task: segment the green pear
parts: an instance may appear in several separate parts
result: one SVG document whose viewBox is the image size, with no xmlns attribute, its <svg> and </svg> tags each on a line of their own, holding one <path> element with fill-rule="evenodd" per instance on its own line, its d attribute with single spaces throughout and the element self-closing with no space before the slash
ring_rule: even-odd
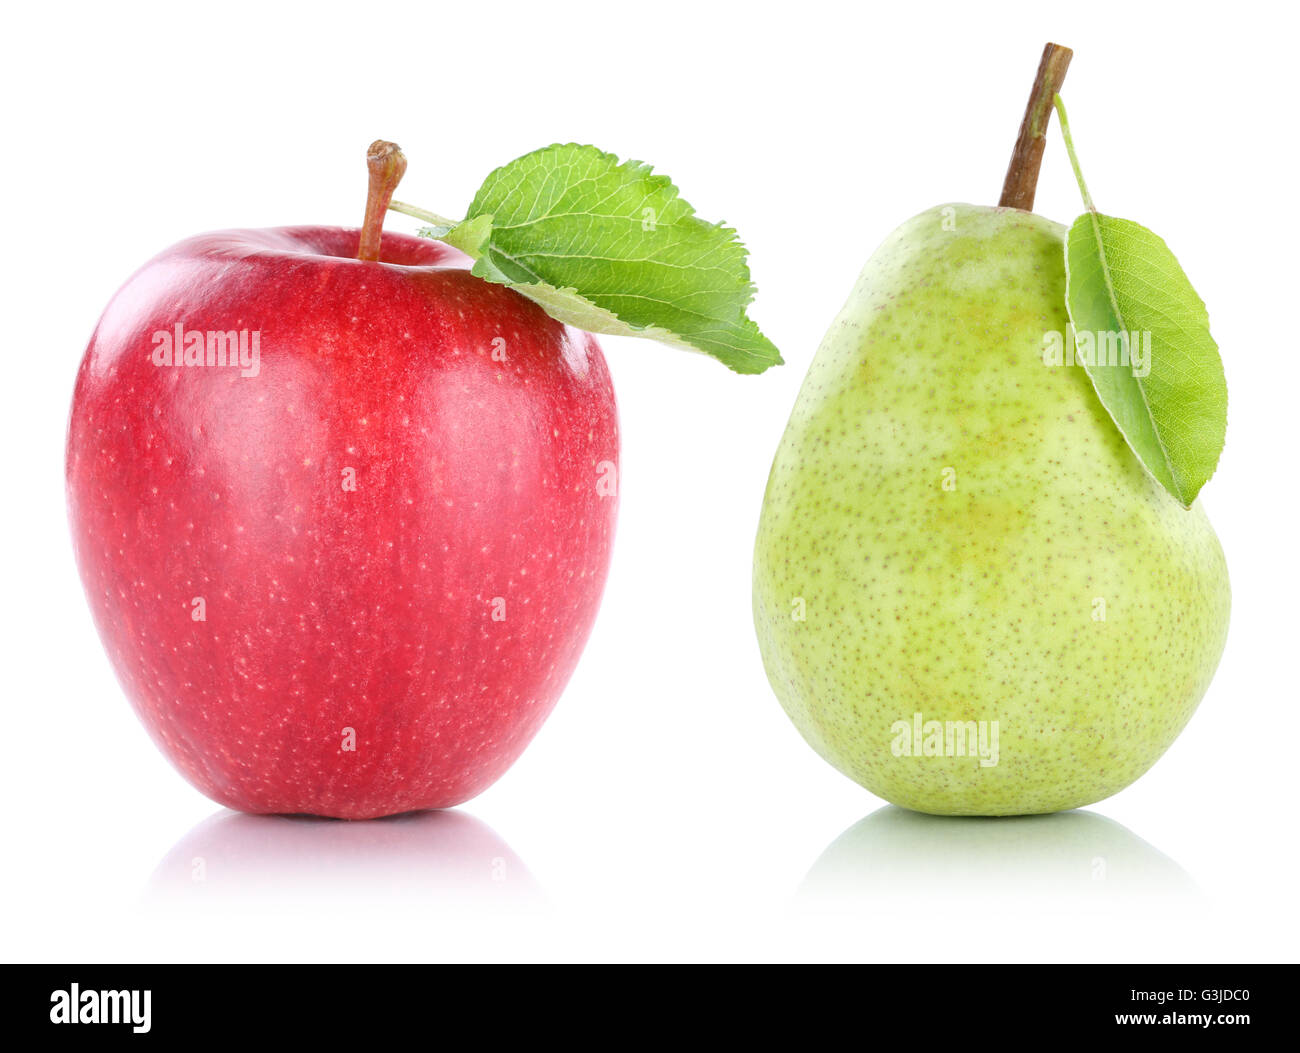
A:
<svg viewBox="0 0 1300 1053">
<path fill-rule="evenodd" d="M 810 745 L 837 769 L 897 806 L 942 815 L 1008 815 L 1056 812 L 1096 802 L 1131 784 L 1161 756 L 1188 721 L 1207 688 L 1225 644 L 1231 595 L 1221 546 L 1198 504 L 1187 510 L 1147 474 L 1102 406 L 1083 367 L 1045 363 L 1047 333 L 1067 334 L 1063 226 L 1018 209 L 957 205 L 935 207 L 900 226 L 873 255 L 815 356 L 776 454 L 763 504 L 754 560 L 754 617 L 765 669 L 781 704 Z"/>
</svg>

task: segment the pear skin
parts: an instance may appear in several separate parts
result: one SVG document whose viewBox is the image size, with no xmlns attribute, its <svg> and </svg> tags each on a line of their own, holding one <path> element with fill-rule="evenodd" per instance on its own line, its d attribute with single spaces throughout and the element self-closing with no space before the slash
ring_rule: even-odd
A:
<svg viewBox="0 0 1300 1053">
<path fill-rule="evenodd" d="M 1094 803 L 1133 783 L 1163 754 L 1190 718 L 1210 683 L 1226 640 L 1231 593 L 1222 549 L 1198 503 L 1187 510 L 1147 474 L 1102 406 L 1083 367 L 1044 363 L 1045 333 L 1066 334 L 1064 226 L 1016 209 L 955 204 L 929 210 L 901 225 L 873 255 L 813 359 L 775 458 L 765 494 L 754 559 L 754 619 L 766 672 L 778 699 L 804 738 L 828 762 L 875 794 L 904 808 L 942 815 L 1011 815 L 1054 812 Z"/>
</svg>

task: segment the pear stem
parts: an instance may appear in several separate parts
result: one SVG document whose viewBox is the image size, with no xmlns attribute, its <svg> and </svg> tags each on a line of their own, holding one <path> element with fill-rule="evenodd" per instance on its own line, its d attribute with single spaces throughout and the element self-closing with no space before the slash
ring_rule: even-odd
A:
<svg viewBox="0 0 1300 1053">
<path fill-rule="evenodd" d="M 1073 53 L 1071 49 L 1049 42 L 1045 46 L 1004 181 L 999 206 L 1032 211 L 1045 143 L 1045 136 L 1052 112 L 1054 99 L 1062 86 Z"/>
<path fill-rule="evenodd" d="M 380 256 L 383 220 L 394 192 L 406 170 L 407 161 L 399 147 L 394 143 L 378 140 L 370 145 L 367 154 L 369 182 L 365 214 L 360 236 L 357 258 L 363 261 L 378 261 Z"/>
</svg>

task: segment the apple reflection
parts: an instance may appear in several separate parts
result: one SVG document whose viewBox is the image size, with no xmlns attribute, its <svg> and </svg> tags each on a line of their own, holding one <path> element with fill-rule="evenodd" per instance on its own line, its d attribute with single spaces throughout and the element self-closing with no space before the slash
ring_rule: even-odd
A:
<svg viewBox="0 0 1300 1053">
<path fill-rule="evenodd" d="M 192 828 L 172 849 L 153 872 L 147 898 L 159 906 L 292 908 L 301 905 L 330 905 L 380 909 L 417 905 L 427 909 L 544 910 L 545 896 L 521 860 L 489 826 L 464 811 L 431 811 L 358 822 L 292 816 L 254 816 L 223 809 Z"/>
<path fill-rule="evenodd" d="M 1177 864 L 1117 822 L 1092 812 L 1078 810 L 1042 816 L 991 818 L 929 816 L 888 805 L 861 819 L 837 838 L 816 861 L 799 889 L 798 902 L 804 907 L 862 908 L 908 900 L 1036 903 L 1056 905 L 1073 910 L 1186 902 L 1201 896 L 1192 878 Z"/>
</svg>

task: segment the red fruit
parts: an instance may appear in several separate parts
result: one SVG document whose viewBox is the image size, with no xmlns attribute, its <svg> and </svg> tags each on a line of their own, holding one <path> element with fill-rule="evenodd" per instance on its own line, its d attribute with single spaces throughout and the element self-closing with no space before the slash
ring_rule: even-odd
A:
<svg viewBox="0 0 1300 1053">
<path fill-rule="evenodd" d="M 595 617 L 607 571 L 617 504 L 618 419 L 610 376 L 594 338 L 558 323 L 522 295 L 469 275 L 464 257 L 434 242 L 391 234 L 383 236 L 380 262 L 360 262 L 356 229 L 290 228 L 209 234 L 182 242 L 143 267 L 110 302 L 81 363 L 68 431 L 67 490 L 76 554 L 96 623 L 125 691 L 160 748 L 195 786 L 224 805 L 246 811 L 362 818 L 457 804 L 484 790 L 508 768 L 543 723 L 574 668 Z M 204 365 L 160 364 L 179 327 L 202 336 Z M 246 332 L 243 363 L 219 365 L 220 334 Z"/>
</svg>

